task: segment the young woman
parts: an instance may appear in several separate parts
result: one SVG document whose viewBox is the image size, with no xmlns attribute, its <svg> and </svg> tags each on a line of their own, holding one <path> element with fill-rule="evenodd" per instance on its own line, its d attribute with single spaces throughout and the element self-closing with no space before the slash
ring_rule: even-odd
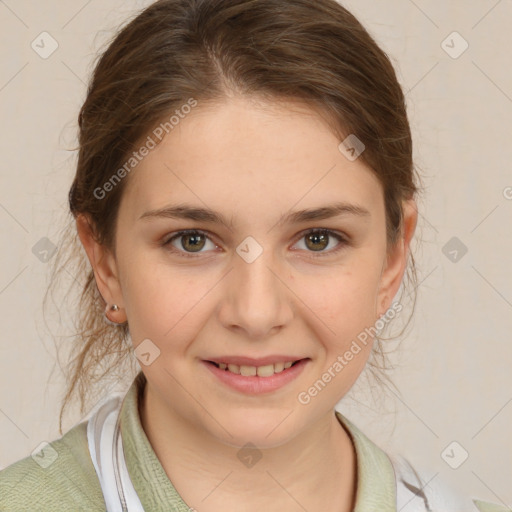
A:
<svg viewBox="0 0 512 512">
<path fill-rule="evenodd" d="M 82 399 L 100 368 L 118 368 L 128 355 L 141 366 L 127 393 L 110 395 L 93 409 L 89 418 L 34 454 L 0 472 L 0 510 L 177 511 L 394 511 L 401 510 L 486 511 L 506 509 L 456 495 L 415 470 L 406 460 L 388 456 L 335 409 L 379 347 L 378 331 L 402 308 L 396 297 L 409 265 L 414 276 L 414 261 L 409 249 L 417 221 L 416 196 L 418 184 L 412 161 L 412 142 L 403 93 L 389 59 L 356 19 L 333 0 L 159 0 L 123 28 L 99 60 L 79 117 L 79 161 L 68 199 L 77 234 L 89 261 L 80 311 L 82 329 L 65 404 L 78 388 Z"/>
</svg>

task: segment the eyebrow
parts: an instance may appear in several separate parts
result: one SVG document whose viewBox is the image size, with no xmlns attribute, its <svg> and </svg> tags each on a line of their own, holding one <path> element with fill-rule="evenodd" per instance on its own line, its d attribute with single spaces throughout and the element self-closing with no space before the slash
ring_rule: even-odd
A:
<svg viewBox="0 0 512 512">
<path fill-rule="evenodd" d="M 338 202 L 333 204 L 315 208 L 301 210 L 282 215 L 277 224 L 279 226 L 286 224 L 295 224 L 310 221 L 327 219 L 339 216 L 352 215 L 362 217 L 370 217 L 371 213 L 365 208 L 359 205 L 342 202 Z M 149 211 L 142 214 L 139 219 L 171 218 L 176 219 L 185 219 L 222 225 L 231 230 L 233 226 L 232 218 L 230 221 L 222 214 L 206 208 L 200 208 L 184 204 L 179 205 L 170 205 L 163 208 Z"/>
</svg>

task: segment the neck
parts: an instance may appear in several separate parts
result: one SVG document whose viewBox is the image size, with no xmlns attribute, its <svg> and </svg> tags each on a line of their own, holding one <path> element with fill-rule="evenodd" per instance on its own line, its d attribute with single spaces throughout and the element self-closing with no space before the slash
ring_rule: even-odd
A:
<svg viewBox="0 0 512 512">
<path fill-rule="evenodd" d="M 332 410 L 310 427 L 288 442 L 277 447 L 262 449 L 243 449 L 225 444 L 163 405 L 150 391 L 147 382 L 139 406 L 142 426 L 165 472 L 184 501 L 190 506 L 202 512 L 239 510 L 258 511 L 266 508 L 283 512 L 301 509 L 343 512 L 353 510 L 355 498 L 356 468 L 355 451 L 350 437 L 338 420 Z"/>
</svg>

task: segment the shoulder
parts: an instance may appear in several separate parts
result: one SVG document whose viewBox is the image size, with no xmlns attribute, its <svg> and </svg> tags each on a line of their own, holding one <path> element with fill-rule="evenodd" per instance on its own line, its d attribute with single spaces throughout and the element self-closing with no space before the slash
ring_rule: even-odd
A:
<svg viewBox="0 0 512 512">
<path fill-rule="evenodd" d="M 0 471 L 0 511 L 12 512 L 29 510 L 34 512 L 51 510 L 55 512 L 72 510 L 77 511 L 106 511 L 101 488 L 90 455 L 87 440 L 87 422 L 81 422 L 60 438 L 42 446 L 39 451 L 20 460 Z"/>
<path fill-rule="evenodd" d="M 397 501 L 398 509 L 404 512 L 417 512 L 442 510 L 448 512 L 512 512 L 509 508 L 460 495 L 451 488 L 433 471 L 428 472 L 425 468 L 414 468 L 408 460 L 403 457 L 394 455 L 390 457 L 395 472 L 397 488 Z"/>
<path fill-rule="evenodd" d="M 511 510 L 512 509 L 499 505 L 497 505 L 493 503 L 485 502 L 478 500 L 474 500 L 474 502 L 480 512 L 510 512 Z"/>
</svg>

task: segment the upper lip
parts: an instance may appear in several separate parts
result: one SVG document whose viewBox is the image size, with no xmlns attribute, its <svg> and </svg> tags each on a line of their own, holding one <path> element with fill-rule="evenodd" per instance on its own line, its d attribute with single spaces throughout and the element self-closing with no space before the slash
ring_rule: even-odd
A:
<svg viewBox="0 0 512 512">
<path fill-rule="evenodd" d="M 283 362 L 293 362 L 306 358 L 286 355 L 270 355 L 262 358 L 253 358 L 242 356 L 223 356 L 204 359 L 207 361 L 218 363 L 234 364 L 240 366 L 253 366 L 258 367 Z"/>
</svg>

